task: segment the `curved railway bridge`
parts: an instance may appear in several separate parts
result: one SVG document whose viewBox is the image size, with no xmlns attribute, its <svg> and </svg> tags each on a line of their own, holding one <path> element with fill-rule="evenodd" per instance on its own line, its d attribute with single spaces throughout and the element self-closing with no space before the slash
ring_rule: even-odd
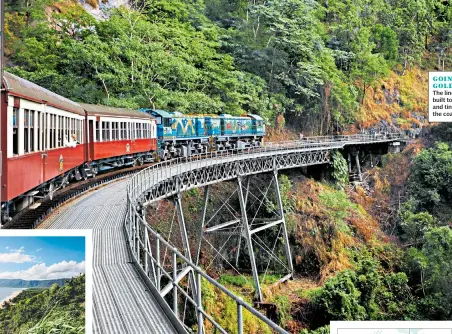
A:
<svg viewBox="0 0 452 334">
<path fill-rule="evenodd" d="M 259 278 L 259 271 L 253 251 L 257 239 L 253 237 L 265 229 L 280 228 L 285 259 L 282 263 L 285 276 L 281 281 L 291 278 L 293 269 L 277 175 L 279 170 L 309 166 L 329 163 L 332 150 L 345 150 L 349 157 L 349 169 L 353 165 L 360 175 L 359 151 L 378 152 L 397 151 L 401 142 L 406 140 L 402 134 L 379 135 L 360 135 L 308 138 L 298 141 L 279 143 L 270 143 L 261 148 L 249 150 L 213 152 L 206 155 L 172 160 L 153 165 L 130 178 L 106 186 L 80 198 L 59 210 L 59 214 L 40 226 L 46 228 L 93 228 L 94 243 L 94 333 L 183 333 L 194 327 L 200 333 L 208 333 L 214 328 L 223 333 L 227 333 L 207 308 L 203 308 L 202 284 L 210 284 L 222 292 L 237 305 L 237 333 L 243 333 L 243 313 L 248 312 L 260 319 L 276 332 L 285 333 L 285 331 L 240 298 L 236 296 L 207 275 L 198 265 L 201 242 L 195 251 L 189 248 L 193 244 L 187 235 L 181 194 L 190 189 L 204 187 L 204 204 L 199 224 L 199 240 L 202 240 L 203 234 L 219 232 L 233 226 L 239 227 L 238 237 L 246 246 L 242 251 L 249 256 L 257 302 L 263 301 Z M 268 172 L 271 176 L 277 203 L 274 218 L 253 225 L 253 218 L 247 216 L 250 176 Z M 206 215 L 210 185 L 229 180 L 236 180 L 236 191 L 240 205 L 240 212 L 237 219 L 210 225 Z M 169 198 L 173 199 L 176 207 L 183 250 L 179 251 L 146 222 L 146 208 L 154 202 Z M 190 316 L 186 316 L 187 303 L 191 307 Z"/>
</svg>

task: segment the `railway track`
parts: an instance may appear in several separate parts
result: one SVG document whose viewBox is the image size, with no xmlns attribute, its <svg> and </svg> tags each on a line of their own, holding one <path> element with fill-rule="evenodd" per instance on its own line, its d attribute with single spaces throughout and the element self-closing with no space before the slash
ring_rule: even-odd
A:
<svg viewBox="0 0 452 334">
<path fill-rule="evenodd" d="M 132 174 L 151 165 L 147 163 L 147 165 L 125 168 L 99 175 L 91 179 L 79 182 L 77 182 L 57 191 L 51 199 L 48 197 L 35 202 L 34 208 L 28 208 L 20 212 L 12 218 L 12 220 L 1 227 L 4 229 L 31 229 L 35 228 L 51 214 L 56 209 L 65 203 L 80 196 L 93 189 L 115 180 Z"/>
</svg>

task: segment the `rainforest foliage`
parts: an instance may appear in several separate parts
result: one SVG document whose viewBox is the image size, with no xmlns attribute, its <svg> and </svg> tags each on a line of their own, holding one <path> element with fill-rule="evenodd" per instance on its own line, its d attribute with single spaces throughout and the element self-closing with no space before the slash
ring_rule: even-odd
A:
<svg viewBox="0 0 452 334">
<path fill-rule="evenodd" d="M 448 3 L 430 0 L 360 0 L 356 1 L 322 0 L 205 0 L 201 1 L 161 0 L 139 0 L 132 3 L 132 9 L 123 7 L 111 9 L 106 20 L 96 20 L 76 2 L 52 0 L 7 1 L 6 49 L 11 71 L 67 97 L 84 102 L 133 107 L 150 107 L 194 113 L 259 113 L 270 122 L 280 113 L 295 121 L 296 127 L 318 133 L 330 133 L 358 120 L 367 120 L 366 95 L 373 99 L 382 78 L 388 78 L 386 85 L 396 82 L 395 91 L 381 93 L 397 95 L 396 106 L 409 105 L 408 114 L 419 104 L 410 95 L 413 87 L 403 90 L 404 75 L 410 76 L 412 67 L 450 67 L 451 20 L 452 10 Z M 99 2 L 90 1 L 95 8 Z M 422 80 L 415 76 L 412 82 Z"/>
<path fill-rule="evenodd" d="M 49 288 L 31 288 L 23 291 L 9 302 L 4 302 L 2 308 L 0 308 L 0 326 L 4 334 L 19 334 L 23 333 L 32 334 L 57 333 L 72 334 L 85 333 L 85 275 L 81 275 L 68 280 L 61 286 L 55 284 Z"/>
<path fill-rule="evenodd" d="M 380 230 L 396 242 L 375 242 L 378 237 L 364 248 L 349 245 L 348 257 L 351 267 L 328 279 L 322 287 L 313 291 L 309 298 L 304 316 L 308 315 L 307 327 L 314 329 L 311 333 L 321 333 L 325 331 L 330 320 L 449 320 L 452 316 L 450 305 L 452 301 L 452 291 L 450 284 L 452 277 L 452 231 L 451 192 L 450 177 L 452 173 L 451 126 L 445 124 L 433 128 L 431 140 L 426 142 L 427 147 L 420 149 L 408 148 L 413 162 L 406 164 L 406 152 L 399 155 L 393 155 L 386 158 L 385 166 L 374 171 L 374 199 L 364 195 L 355 197 L 355 201 L 369 212 L 371 207 L 377 203 L 380 211 L 376 218 L 381 221 L 389 221 L 381 213 L 390 208 L 392 202 L 391 196 L 398 196 L 398 205 L 392 204 L 396 215 L 392 220 L 392 226 L 380 225 Z M 393 174 L 394 166 L 404 180 Z M 370 206 L 363 199 L 373 202 Z M 388 180 L 393 183 L 384 185 Z M 379 200 L 384 199 L 385 204 Z"/>
</svg>

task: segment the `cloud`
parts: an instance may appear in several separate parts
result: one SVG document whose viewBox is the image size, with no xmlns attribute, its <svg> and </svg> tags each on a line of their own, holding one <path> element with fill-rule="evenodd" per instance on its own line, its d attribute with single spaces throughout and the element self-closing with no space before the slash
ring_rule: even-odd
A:
<svg viewBox="0 0 452 334">
<path fill-rule="evenodd" d="M 40 248 L 35 251 L 38 252 L 42 250 L 44 248 Z"/>
<path fill-rule="evenodd" d="M 12 279 L 35 280 L 57 279 L 64 278 L 70 278 L 85 272 L 85 261 L 77 263 L 76 261 L 64 261 L 48 266 L 44 263 L 37 264 L 33 266 L 26 270 L 19 271 L 13 272 L 4 272 L 0 273 L 0 279 Z"/>
<path fill-rule="evenodd" d="M 19 253 L 24 253 L 25 251 L 23 246 L 18 249 L 10 249 L 10 252 Z"/>
<path fill-rule="evenodd" d="M 30 262 L 34 261 L 34 257 L 27 254 L 25 254 L 16 250 L 15 252 L 5 253 L 0 253 L 0 263 L 21 263 Z"/>
</svg>

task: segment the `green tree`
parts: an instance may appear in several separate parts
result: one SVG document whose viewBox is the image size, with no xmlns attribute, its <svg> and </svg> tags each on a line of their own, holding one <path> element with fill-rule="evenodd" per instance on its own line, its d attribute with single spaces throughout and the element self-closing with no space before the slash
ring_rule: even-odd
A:
<svg viewBox="0 0 452 334">
<path fill-rule="evenodd" d="M 366 310 L 360 303 L 361 293 L 356 286 L 357 280 L 357 274 L 353 271 L 348 270 L 341 272 L 335 277 L 328 280 L 325 284 L 317 300 L 317 304 L 323 312 L 326 312 L 327 318 L 337 320 L 364 320 L 366 317 Z"/>
<path fill-rule="evenodd" d="M 449 175 L 452 175 L 452 152 L 446 143 L 437 142 L 433 148 L 426 149 L 421 151 L 418 156 L 414 159 L 411 174 L 408 180 L 408 192 L 414 202 L 415 211 L 427 211 L 433 214 L 438 220 L 439 224 L 447 224 L 452 216 L 452 210 L 450 204 L 452 200 L 452 180 Z"/>
<path fill-rule="evenodd" d="M 407 242 L 409 246 L 413 246 L 416 247 L 422 245 L 425 239 L 425 233 L 435 226 L 435 220 L 432 215 L 426 212 L 414 213 L 409 210 L 410 209 L 406 209 L 400 212 L 400 225 L 402 229 L 403 233 L 402 238 Z"/>
<path fill-rule="evenodd" d="M 349 177 L 348 166 L 347 162 L 340 152 L 339 151 L 335 151 L 332 155 L 332 164 L 333 168 L 332 175 L 336 182 L 336 184 L 339 188 L 344 189 L 346 185 L 347 185 L 349 181 Z"/>
<path fill-rule="evenodd" d="M 432 228 L 425 236 L 426 240 L 421 250 L 414 248 L 408 250 L 406 263 L 407 269 L 416 285 L 418 293 L 423 297 L 418 304 L 419 311 L 424 319 L 435 320 L 443 320 L 448 319 L 452 316 L 452 312 L 449 306 L 452 302 L 452 290 L 450 284 L 452 277 L 452 230 L 448 227 Z"/>
</svg>

